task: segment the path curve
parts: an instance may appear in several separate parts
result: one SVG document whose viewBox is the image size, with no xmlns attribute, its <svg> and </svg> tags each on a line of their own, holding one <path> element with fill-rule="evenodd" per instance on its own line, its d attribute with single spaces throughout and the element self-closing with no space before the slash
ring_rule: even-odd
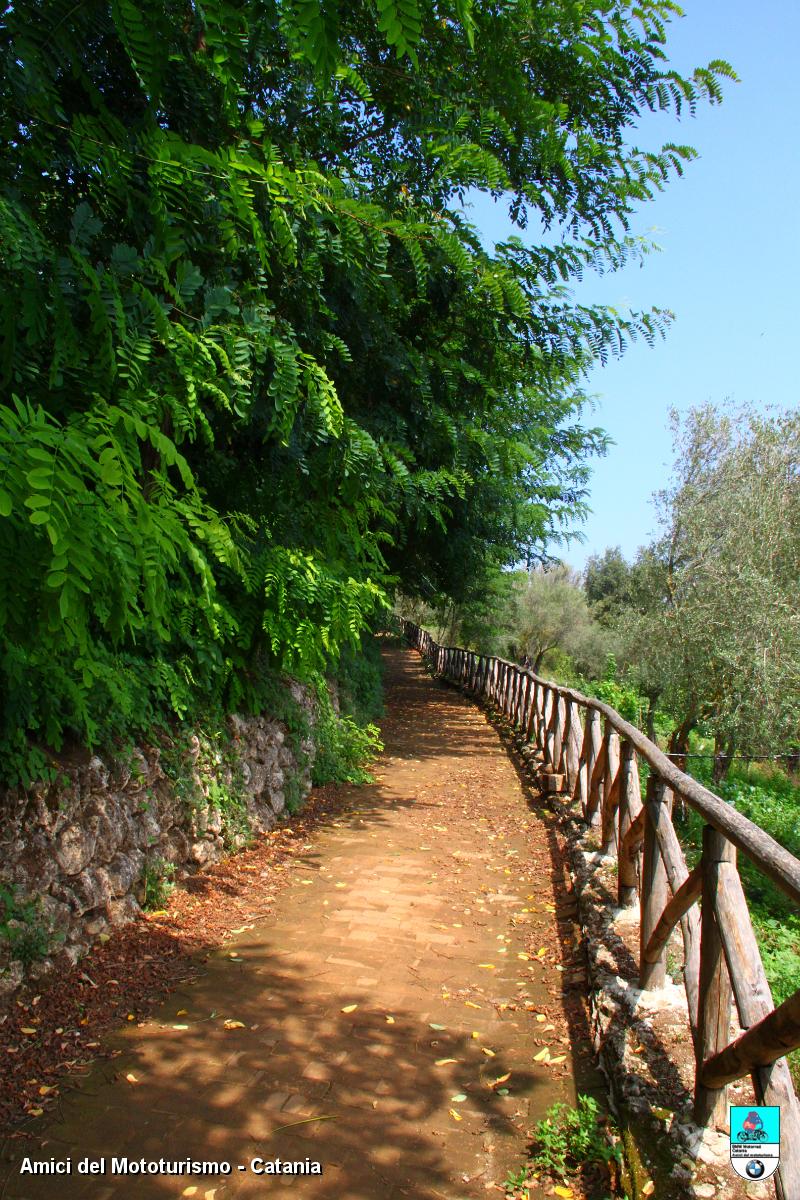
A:
<svg viewBox="0 0 800 1200">
<path fill-rule="evenodd" d="M 170 997 L 152 1019 L 118 1034 L 119 1057 L 99 1065 L 63 1097 L 57 1121 L 37 1126 L 37 1141 L 24 1143 L 18 1152 L 38 1161 L 72 1162 L 71 1176 L 19 1174 L 19 1154 L 3 1171 L 7 1200 L 160 1198 L 187 1195 L 223 1200 L 275 1192 L 326 1200 L 465 1199 L 500 1193 L 508 1171 L 520 1169 L 530 1127 L 555 1100 L 575 1101 L 573 1047 L 581 1036 L 580 980 L 570 976 L 569 901 L 552 889 L 554 846 L 496 732 L 483 712 L 463 696 L 428 677 L 415 653 L 387 649 L 386 751 L 376 765 L 374 785 L 347 788 L 343 810 L 313 833 L 268 918 L 212 951 L 201 977 Z M 112 1159 L 229 1160 L 231 1176 L 112 1175 Z M 321 1162 L 322 1177 L 259 1176 L 250 1169 L 251 1159 Z M 79 1175 L 78 1163 L 104 1159 L 104 1175 Z"/>
</svg>

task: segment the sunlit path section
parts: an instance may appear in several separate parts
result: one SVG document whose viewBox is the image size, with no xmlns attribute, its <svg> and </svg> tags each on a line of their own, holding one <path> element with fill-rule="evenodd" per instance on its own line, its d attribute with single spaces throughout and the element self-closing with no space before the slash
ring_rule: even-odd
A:
<svg viewBox="0 0 800 1200">
<path fill-rule="evenodd" d="M 373 785 L 349 789 L 344 812 L 313 835 L 268 920 L 239 934 L 212 954 L 200 979 L 173 995 L 150 1022 L 121 1032 L 122 1054 L 65 1093 L 58 1120 L 37 1130 L 38 1140 L 24 1142 L 5 1181 L 8 1198 L 53 1197 L 53 1175 L 19 1173 L 20 1159 L 72 1164 L 72 1174 L 58 1177 L 58 1195 L 72 1197 L 243 1196 L 290 1188 L 294 1195 L 337 1198 L 481 1196 L 521 1165 L 529 1128 L 556 1099 L 575 1100 L 570 1043 L 582 1037 L 577 999 L 567 1024 L 548 844 L 497 734 L 474 704 L 427 677 L 416 654 L 389 650 L 389 693 L 386 745 Z M 177 1171 L 185 1160 L 230 1164 L 231 1174 L 142 1174 L 141 1159 Z M 321 1175 L 263 1175 L 277 1160 L 320 1165 Z M 102 1161 L 102 1174 L 78 1174 L 80 1162 Z"/>
</svg>

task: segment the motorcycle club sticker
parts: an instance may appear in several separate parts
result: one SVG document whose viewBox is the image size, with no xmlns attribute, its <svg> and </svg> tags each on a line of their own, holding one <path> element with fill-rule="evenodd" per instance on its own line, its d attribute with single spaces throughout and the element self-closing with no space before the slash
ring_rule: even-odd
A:
<svg viewBox="0 0 800 1200">
<path fill-rule="evenodd" d="M 766 1180 L 773 1175 L 779 1164 L 780 1134 L 780 1106 L 730 1106 L 730 1156 L 734 1171 L 743 1178 L 752 1181 Z"/>
</svg>

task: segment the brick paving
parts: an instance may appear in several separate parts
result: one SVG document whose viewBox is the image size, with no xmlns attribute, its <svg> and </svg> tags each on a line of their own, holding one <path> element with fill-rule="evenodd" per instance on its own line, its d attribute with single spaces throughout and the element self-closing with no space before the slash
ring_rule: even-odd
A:
<svg viewBox="0 0 800 1200">
<path fill-rule="evenodd" d="M 389 682 L 386 746 L 373 785 L 349 789 L 349 805 L 305 844 L 270 916 L 213 950 L 200 977 L 169 997 L 152 1019 L 117 1034 L 118 1058 L 98 1064 L 63 1095 L 56 1116 L 39 1121 L 37 1142 L 22 1143 L 18 1152 L 40 1161 L 72 1162 L 71 1176 L 19 1174 L 19 1157 L 0 1174 L 1 1200 L 158 1198 L 185 1196 L 221 1200 L 275 1193 L 326 1200 L 498 1196 L 507 1173 L 523 1162 L 528 1130 L 554 1101 L 575 1099 L 574 1066 L 562 1008 L 563 978 L 545 826 L 530 805 L 511 761 L 486 716 L 463 696 L 427 678 L 415 654 L 387 651 Z M 228 1161 L 230 1176 L 113 1175 L 112 1158 Z M 320 1162 L 322 1176 L 258 1175 L 249 1164 L 273 1159 Z M 105 1159 L 104 1175 L 78 1175 L 80 1161 Z M 554 1064 L 533 1061 L 546 1045 Z"/>
</svg>

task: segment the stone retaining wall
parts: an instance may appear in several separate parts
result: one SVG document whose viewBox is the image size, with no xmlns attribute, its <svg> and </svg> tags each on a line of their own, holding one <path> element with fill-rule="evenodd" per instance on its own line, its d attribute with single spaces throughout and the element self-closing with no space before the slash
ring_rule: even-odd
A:
<svg viewBox="0 0 800 1200">
<path fill-rule="evenodd" d="M 167 772 L 162 750 L 135 746 L 121 762 L 92 757 L 80 764 L 61 768 L 62 782 L 0 792 L 0 886 L 15 904 L 10 937 L 0 929 L 0 1005 L 11 996 L 25 979 L 37 979 L 59 965 L 75 962 L 95 939 L 106 937 L 108 928 L 134 918 L 145 899 L 146 880 L 179 879 L 215 861 L 254 834 L 266 832 L 286 809 L 287 791 L 298 802 L 310 792 L 313 749 L 311 737 L 288 739 L 286 725 L 264 717 L 229 717 L 225 744 L 210 745 L 197 735 L 172 758 Z M 313 705 L 307 691 L 293 682 L 288 689 L 310 723 Z"/>
</svg>

